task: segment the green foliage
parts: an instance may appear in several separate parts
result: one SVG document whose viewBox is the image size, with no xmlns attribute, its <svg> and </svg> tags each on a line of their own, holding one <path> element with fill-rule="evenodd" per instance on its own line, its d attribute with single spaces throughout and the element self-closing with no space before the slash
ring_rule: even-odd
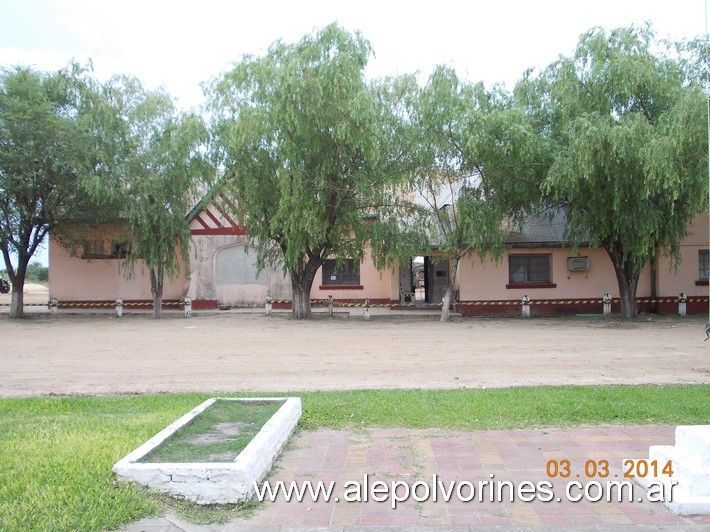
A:
<svg viewBox="0 0 710 532">
<path fill-rule="evenodd" d="M 97 115 L 97 127 L 103 131 L 101 150 L 104 154 L 111 154 L 111 170 L 93 180 L 90 190 L 94 198 L 118 214 L 117 218 L 127 223 L 129 244 L 125 273 L 130 277 L 138 260 L 149 272 L 154 302 L 154 316 L 159 317 L 164 279 L 179 276 L 181 264 L 187 264 L 190 233 L 185 216 L 205 189 L 204 183 L 210 179 L 214 173 L 204 154 L 208 137 L 206 128 L 201 118 L 193 114 L 177 112 L 171 97 L 162 91 L 147 91 L 136 78 L 120 77 L 111 80 L 104 89 L 102 110 Z"/>
<path fill-rule="evenodd" d="M 83 222 L 124 221 L 132 239 L 125 272 L 130 275 L 139 260 L 149 271 L 155 311 L 159 315 L 164 279 L 179 275 L 180 265 L 188 262 L 189 230 L 184 216 L 207 189 L 218 167 L 226 172 L 218 192 L 238 199 L 238 214 L 257 246 L 259 267 L 281 265 L 291 276 L 296 317 L 310 316 L 310 290 L 317 270 L 327 258 L 362 260 L 368 248 L 378 269 L 395 264 L 401 256 L 420 252 L 433 242 L 455 267 L 468 250 L 499 255 L 503 245 L 503 227 L 534 210 L 552 205 L 566 210 L 571 245 L 604 246 L 616 270 L 624 315 L 634 316 L 636 287 L 642 267 L 660 252 L 677 261 L 688 222 L 707 207 L 708 123 L 706 99 L 702 87 L 708 68 L 708 38 L 672 45 L 657 41 L 650 27 L 590 31 L 582 36 L 573 57 L 562 57 L 539 76 L 526 72 L 512 94 L 461 81 L 452 69 L 437 67 L 424 88 L 410 75 L 367 83 L 363 73 L 373 50 L 360 33 L 349 33 L 333 24 L 295 44 L 275 42 L 264 57 L 246 57 L 209 86 L 213 165 L 207 164 L 208 130 L 198 115 L 177 112 L 170 97 L 162 91 L 147 91 L 135 78 L 119 77 L 100 87 L 76 64 L 52 75 L 21 67 L 0 72 L 0 245 L 13 286 L 13 317 L 22 315 L 22 289 L 30 257 L 51 229 Z M 423 209 L 406 196 L 415 189 L 426 201 Z M 21 259 L 16 270 L 9 263 L 13 253 Z"/>
<path fill-rule="evenodd" d="M 93 146 L 97 140 L 90 129 L 85 127 L 95 93 L 95 85 L 84 69 L 75 64 L 54 73 L 44 73 L 25 67 L 0 69 L 0 247 L 13 288 L 11 315 L 20 318 L 23 313 L 22 293 L 29 260 L 50 231 L 60 224 L 82 219 L 93 211 L 82 188 L 83 181 L 93 172 Z M 13 254 L 19 259 L 14 268 L 10 259 Z"/>
<path fill-rule="evenodd" d="M 37 261 L 28 264 L 26 277 L 26 281 L 37 282 L 48 282 L 48 267 Z"/>
<path fill-rule="evenodd" d="M 680 243 L 692 218 L 707 208 L 707 113 L 700 79 L 694 79 L 691 71 L 683 68 L 689 64 L 668 51 L 653 53 L 660 46 L 650 28 L 628 28 L 608 32 L 596 28 L 583 35 L 573 57 L 562 58 L 547 69 L 539 85 L 549 121 L 541 131 L 555 144 L 554 160 L 542 187 L 550 200 L 566 207 L 569 224 L 569 237 L 575 245 L 586 243 L 605 247 L 616 269 L 624 315 L 629 319 L 636 314 L 635 296 L 638 279 L 644 265 L 659 251 L 680 259 Z"/>
<path fill-rule="evenodd" d="M 399 86 L 383 82 L 369 87 L 364 80 L 363 72 L 371 52 L 369 43 L 358 33 L 350 34 L 333 24 L 293 45 L 277 42 L 271 46 L 267 55 L 259 58 L 246 57 L 211 86 L 210 93 L 218 160 L 234 177 L 231 182 L 252 237 L 258 246 L 259 263 L 282 264 L 292 277 L 295 316 L 310 316 L 309 294 L 314 274 L 328 256 L 360 260 L 370 242 L 379 265 L 395 259 L 393 249 L 404 244 L 400 229 L 405 210 L 394 191 L 406 176 L 397 149 L 402 147 L 391 127 L 397 123 L 392 106 L 396 102 Z M 363 223 L 363 219 L 373 214 L 373 223 Z"/>
<path fill-rule="evenodd" d="M 511 96 L 498 87 L 488 93 L 481 83 L 474 85 L 461 81 L 452 69 L 437 67 L 424 88 L 413 88 L 408 114 L 410 121 L 410 144 L 414 161 L 411 184 L 424 205 L 421 214 L 427 222 L 430 241 L 451 264 L 452 270 L 442 312 L 442 322 L 448 318 L 448 304 L 459 263 L 471 250 L 481 257 L 491 253 L 496 259 L 503 253 L 506 222 L 522 213 L 539 199 L 539 181 L 547 147 L 539 138 L 530 118 L 513 104 Z"/>
</svg>

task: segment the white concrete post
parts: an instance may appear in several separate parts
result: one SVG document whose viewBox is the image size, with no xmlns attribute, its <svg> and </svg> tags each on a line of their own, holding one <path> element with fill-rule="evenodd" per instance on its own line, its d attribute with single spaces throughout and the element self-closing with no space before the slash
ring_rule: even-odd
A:
<svg viewBox="0 0 710 532">
<path fill-rule="evenodd" d="M 121 298 L 117 298 L 115 301 L 116 315 L 118 318 L 122 318 L 123 314 L 123 301 Z"/>
<path fill-rule="evenodd" d="M 265 309 L 267 317 L 272 315 L 272 301 L 269 295 L 267 295 L 266 298 Z"/>
<path fill-rule="evenodd" d="M 687 297 L 685 293 L 681 292 L 679 295 L 678 300 L 678 313 L 681 317 L 686 315 L 686 307 Z"/>
<path fill-rule="evenodd" d="M 58 305 L 59 303 L 57 298 L 53 297 L 49 299 L 48 305 L 53 316 L 57 315 L 58 309 Z"/>
<path fill-rule="evenodd" d="M 185 296 L 184 301 L 184 317 L 186 318 L 190 318 L 192 309 L 191 298 Z"/>
<path fill-rule="evenodd" d="M 334 296 L 330 295 L 328 297 L 328 312 L 329 316 L 333 316 L 334 311 L 333 310 L 333 297 Z"/>
<path fill-rule="evenodd" d="M 530 318 L 530 300 L 529 296 L 525 295 L 522 298 L 522 316 L 526 318 Z"/>
<path fill-rule="evenodd" d="M 605 293 L 602 298 L 603 302 L 603 315 L 607 316 L 611 314 L 612 301 L 612 297 L 609 293 Z"/>
<path fill-rule="evenodd" d="M 366 298 L 365 307 L 364 311 L 363 316 L 366 321 L 370 319 L 370 302 L 369 298 Z"/>
</svg>

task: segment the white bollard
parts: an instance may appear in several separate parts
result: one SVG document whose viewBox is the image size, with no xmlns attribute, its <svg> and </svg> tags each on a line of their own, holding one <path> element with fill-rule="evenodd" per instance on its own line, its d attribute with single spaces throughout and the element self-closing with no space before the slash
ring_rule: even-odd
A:
<svg viewBox="0 0 710 532">
<path fill-rule="evenodd" d="M 609 293 L 605 293 L 602 298 L 603 304 L 603 314 L 604 316 L 611 315 L 612 299 L 611 295 Z"/>
<path fill-rule="evenodd" d="M 266 296 L 265 311 L 267 316 L 271 316 L 272 314 L 272 301 L 269 295 Z"/>
<path fill-rule="evenodd" d="M 123 314 L 123 300 L 120 298 L 115 299 L 116 315 L 118 318 L 122 318 Z"/>
<path fill-rule="evenodd" d="M 184 317 L 186 318 L 190 318 L 191 316 L 192 307 L 191 302 L 191 298 L 185 296 L 184 301 Z"/>
<path fill-rule="evenodd" d="M 49 299 L 48 305 L 50 309 L 51 315 L 56 316 L 58 312 L 58 305 L 59 303 L 57 298 L 53 297 Z"/>
<path fill-rule="evenodd" d="M 525 295 L 522 298 L 522 317 L 529 318 L 531 314 L 530 313 L 530 300 L 529 296 Z"/>
<path fill-rule="evenodd" d="M 685 293 L 681 292 L 679 295 L 678 300 L 678 313 L 681 317 L 686 315 L 686 307 L 687 297 Z"/>
<path fill-rule="evenodd" d="M 333 297 L 334 296 L 330 295 L 328 297 L 328 315 L 332 317 L 334 312 L 333 305 Z"/>
<path fill-rule="evenodd" d="M 370 302 L 369 298 L 366 298 L 365 307 L 363 314 L 363 316 L 364 320 L 368 321 L 370 318 Z"/>
</svg>

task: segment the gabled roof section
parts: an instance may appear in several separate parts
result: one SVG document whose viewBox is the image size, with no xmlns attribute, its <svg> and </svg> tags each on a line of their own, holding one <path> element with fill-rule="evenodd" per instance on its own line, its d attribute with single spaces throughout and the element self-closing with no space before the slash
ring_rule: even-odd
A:
<svg viewBox="0 0 710 532">
<path fill-rule="evenodd" d="M 186 221 L 189 223 L 208 205 L 212 202 L 215 197 L 221 190 L 224 186 L 225 182 L 228 177 L 224 176 L 216 182 L 198 202 L 194 206 L 185 217 Z"/>
<path fill-rule="evenodd" d="M 225 193 L 226 189 L 225 182 L 230 177 L 226 177 L 217 182 L 210 190 L 193 208 L 186 216 L 192 235 L 247 235 L 247 230 L 239 218 L 236 199 Z"/>
</svg>

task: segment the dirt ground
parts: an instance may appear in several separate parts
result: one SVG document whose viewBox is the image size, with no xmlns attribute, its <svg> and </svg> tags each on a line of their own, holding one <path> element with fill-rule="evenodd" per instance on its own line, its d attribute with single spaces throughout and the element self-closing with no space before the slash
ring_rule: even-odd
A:
<svg viewBox="0 0 710 532">
<path fill-rule="evenodd" d="M 235 392 L 258 391 L 278 392 L 375 388 L 470 388 L 536 385 L 710 383 L 710 342 L 704 342 L 706 317 L 643 317 L 633 324 L 604 318 L 460 319 L 442 325 L 435 317 L 374 316 L 369 322 L 355 315 L 321 316 L 306 322 L 293 321 L 285 314 L 268 317 L 261 314 L 221 313 L 183 318 L 174 313 L 157 322 L 145 314 L 129 314 L 118 320 L 110 312 L 80 315 L 65 313 L 53 318 L 47 314 L 33 314 L 21 321 L 9 320 L 6 308 L 0 311 L 0 398 L 57 394 L 112 394 L 162 392 Z M 46 294 L 26 295 L 28 301 L 46 301 Z"/>
</svg>

